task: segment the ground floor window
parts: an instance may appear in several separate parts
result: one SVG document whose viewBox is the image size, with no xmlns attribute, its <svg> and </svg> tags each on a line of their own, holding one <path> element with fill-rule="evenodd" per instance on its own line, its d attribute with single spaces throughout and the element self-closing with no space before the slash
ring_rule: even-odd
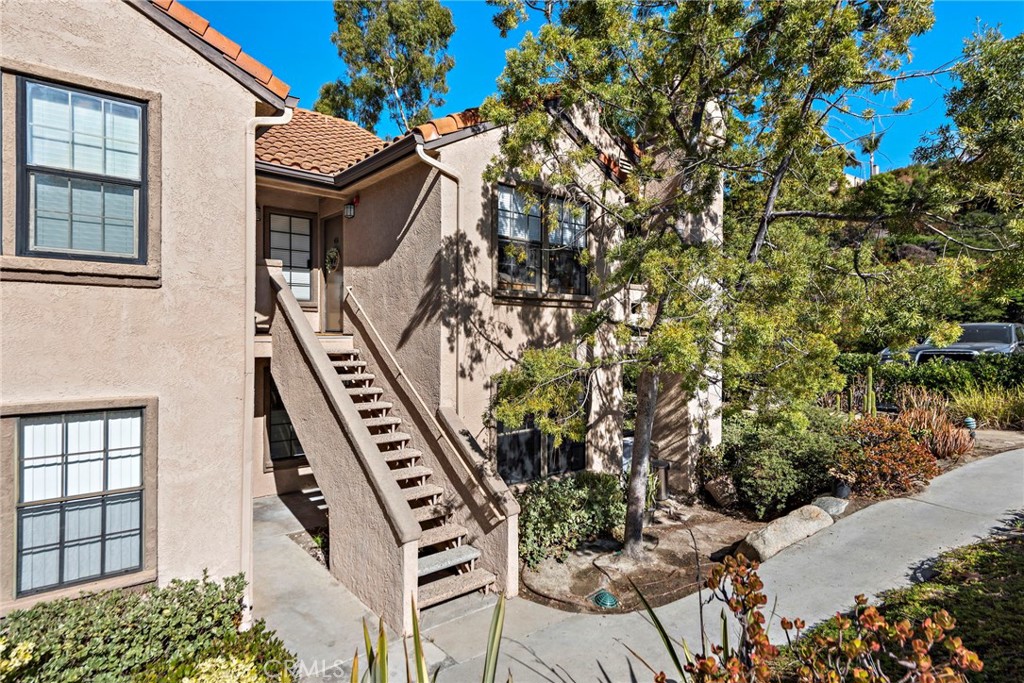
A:
<svg viewBox="0 0 1024 683">
<path fill-rule="evenodd" d="M 18 425 L 17 593 L 23 595 L 143 569 L 143 409 L 132 409 L 39 415 L 19 418 Z"/>
<path fill-rule="evenodd" d="M 558 447 L 554 447 L 552 438 L 545 435 L 536 427 L 533 420 L 528 418 L 520 429 L 506 429 L 502 423 L 498 423 L 497 448 L 498 471 L 507 484 L 521 483 L 553 475 L 582 470 L 586 468 L 586 448 L 585 443 L 564 439 Z"/>
<path fill-rule="evenodd" d="M 279 393 L 268 373 L 268 380 L 270 392 L 269 430 L 270 461 L 281 461 L 296 458 L 306 457 Z"/>
</svg>

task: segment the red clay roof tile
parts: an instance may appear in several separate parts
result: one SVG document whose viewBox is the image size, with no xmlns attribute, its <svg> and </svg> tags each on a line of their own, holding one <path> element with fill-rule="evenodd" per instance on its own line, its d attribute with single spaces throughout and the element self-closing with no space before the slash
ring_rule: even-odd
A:
<svg viewBox="0 0 1024 683">
<path fill-rule="evenodd" d="M 222 54 L 225 58 L 251 75 L 262 85 L 284 100 L 289 92 L 289 87 L 278 78 L 274 77 L 270 69 L 243 51 L 239 45 L 211 27 L 208 21 L 184 5 L 178 0 L 149 0 L 152 5 L 176 20 Z"/>
<path fill-rule="evenodd" d="M 352 122 L 303 109 L 295 108 L 292 120 L 288 124 L 271 127 L 256 140 L 256 156 L 258 160 L 281 166 L 292 167 L 324 174 L 334 175 L 384 148 L 389 144 Z"/>
</svg>

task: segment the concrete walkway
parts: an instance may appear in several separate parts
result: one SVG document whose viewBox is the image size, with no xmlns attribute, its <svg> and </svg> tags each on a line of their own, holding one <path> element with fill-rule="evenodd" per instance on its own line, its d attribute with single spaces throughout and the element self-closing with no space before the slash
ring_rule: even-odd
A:
<svg viewBox="0 0 1024 683">
<path fill-rule="evenodd" d="M 881 502 L 846 517 L 824 531 L 789 548 L 762 565 L 761 573 L 770 601 L 779 616 L 800 617 L 812 624 L 852 605 L 854 594 L 872 594 L 910 582 L 923 565 L 942 551 L 984 538 L 1014 511 L 1024 508 L 1024 452 L 1023 448 L 976 461 L 937 478 L 918 496 Z M 653 676 L 625 650 L 626 643 L 655 667 L 672 671 L 657 634 L 642 613 L 606 616 L 570 614 L 519 599 L 508 602 L 499 672 L 511 671 L 517 683 L 536 681 L 558 683 L 650 681 Z M 424 613 L 429 663 L 441 667 L 439 683 L 463 683 L 480 679 L 493 598 L 470 597 Z M 303 659 L 329 650 L 348 661 L 360 638 L 345 641 L 349 629 L 343 624 L 353 616 L 336 615 L 343 623 L 333 628 L 330 648 L 319 631 L 296 639 L 282 621 L 268 619 Z M 695 594 L 658 609 L 659 617 L 672 634 L 699 643 L 698 599 Z M 708 608 L 709 632 L 718 633 L 720 605 Z M 257 607 L 261 596 L 259 568 L 257 572 Z"/>
</svg>

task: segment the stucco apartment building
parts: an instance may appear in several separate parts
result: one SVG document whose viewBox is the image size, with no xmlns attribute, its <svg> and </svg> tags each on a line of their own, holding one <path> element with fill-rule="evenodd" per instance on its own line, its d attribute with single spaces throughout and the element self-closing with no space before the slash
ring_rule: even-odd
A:
<svg viewBox="0 0 1024 683">
<path fill-rule="evenodd" d="M 388 143 L 347 121 L 300 109 L 280 79 L 177 0 L 100 0 L 88 3 L 5 0 L 0 8 L 0 84 L 2 159 L 0 293 L 0 613 L 66 594 L 210 574 L 217 577 L 253 570 L 253 498 L 317 488 L 330 514 L 330 572 L 397 630 L 410 625 L 412 599 L 423 608 L 475 590 L 518 591 L 518 506 L 508 485 L 578 469 L 617 470 L 622 452 L 622 378 L 606 370 L 590 400 L 587 442 L 554 447 L 535 429 L 508 430 L 485 420 L 493 376 L 526 347 L 569 341 L 573 313 L 599 305 L 620 316 L 630 314 L 629 296 L 595 303 L 579 253 L 590 251 L 590 268 L 604 268 L 603 253 L 620 232 L 593 208 L 553 194 L 531 209 L 513 181 L 491 185 L 481 179 L 502 133 L 470 111 L 442 117 Z M 690 420 L 685 398 L 669 392 L 673 445 L 661 454 L 686 458 L 696 440 L 714 438 L 714 424 Z M 612 140 L 593 129 L 587 141 L 605 150 L 593 165 L 596 176 L 621 174 Z M 558 229 L 541 229 L 553 211 Z"/>
</svg>

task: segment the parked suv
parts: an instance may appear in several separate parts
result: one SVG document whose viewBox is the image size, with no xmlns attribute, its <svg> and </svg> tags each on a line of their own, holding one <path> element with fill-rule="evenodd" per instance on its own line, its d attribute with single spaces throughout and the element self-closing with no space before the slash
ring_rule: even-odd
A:
<svg viewBox="0 0 1024 683">
<path fill-rule="evenodd" d="M 1024 325 L 1012 323 L 968 323 L 961 325 L 962 332 L 957 342 L 945 347 L 937 347 L 928 341 L 907 349 L 910 362 L 915 363 L 927 362 L 931 360 L 948 360 L 955 361 L 972 360 L 982 353 L 1009 354 L 1024 353 Z M 898 354 L 887 348 L 881 352 L 881 362 L 889 362 L 895 360 Z"/>
</svg>

